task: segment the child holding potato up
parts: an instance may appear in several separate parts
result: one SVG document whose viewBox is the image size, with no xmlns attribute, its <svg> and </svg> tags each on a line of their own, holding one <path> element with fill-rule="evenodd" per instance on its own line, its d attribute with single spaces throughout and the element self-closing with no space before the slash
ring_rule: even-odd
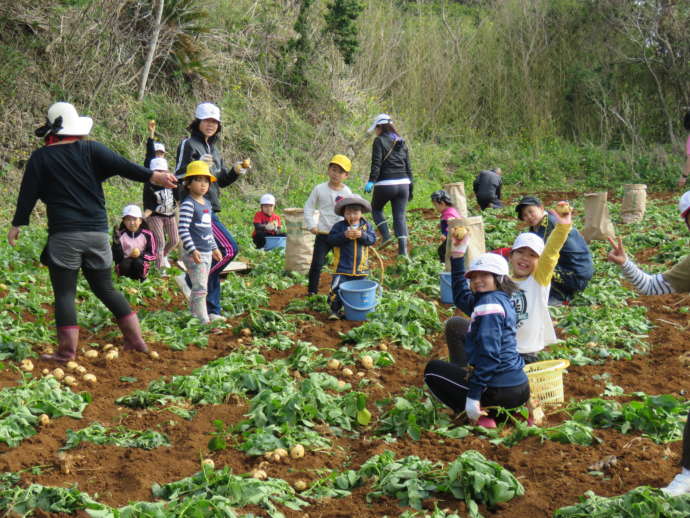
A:
<svg viewBox="0 0 690 518">
<path fill-rule="evenodd" d="M 151 262 L 155 260 L 157 247 L 154 235 L 146 226 L 141 209 L 136 205 L 128 205 L 123 209 L 122 220 L 119 227 L 115 228 L 113 234 L 112 251 L 116 274 L 142 281 L 146 279 Z"/>
</svg>

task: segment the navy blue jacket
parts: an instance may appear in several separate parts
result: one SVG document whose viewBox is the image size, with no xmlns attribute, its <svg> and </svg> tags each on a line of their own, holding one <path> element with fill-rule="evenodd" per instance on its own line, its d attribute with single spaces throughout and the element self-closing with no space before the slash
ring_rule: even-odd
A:
<svg viewBox="0 0 690 518">
<path fill-rule="evenodd" d="M 585 240 L 578 230 L 573 226 L 564 245 L 561 249 L 557 267 L 566 272 L 571 272 L 577 278 L 584 281 L 588 281 L 592 278 L 594 271 L 592 255 L 590 250 Z M 554 228 L 556 223 L 553 215 L 547 214 L 544 218 L 539 226 L 530 228 L 530 231 L 537 234 L 546 242 Z"/>
<path fill-rule="evenodd" d="M 374 231 L 366 221 L 362 217 L 359 228 L 362 232 L 362 236 L 355 240 L 349 238 L 345 236 L 345 231 L 348 229 L 349 225 L 346 221 L 342 220 L 333 225 L 327 237 L 327 243 L 334 248 L 334 261 L 336 265 L 335 273 L 352 276 L 366 276 L 368 273 L 368 247 L 374 244 L 376 240 L 376 236 Z"/>
<path fill-rule="evenodd" d="M 456 306 L 471 318 L 470 328 L 465 340 L 465 351 L 468 363 L 474 367 L 469 379 L 468 397 L 479 401 L 483 392 L 487 387 L 515 387 L 528 382 L 524 369 L 524 361 L 517 351 L 516 334 L 516 312 L 508 294 L 499 290 L 474 294 L 470 289 L 465 275 L 464 258 L 452 258 L 451 262 L 453 299 Z"/>
</svg>

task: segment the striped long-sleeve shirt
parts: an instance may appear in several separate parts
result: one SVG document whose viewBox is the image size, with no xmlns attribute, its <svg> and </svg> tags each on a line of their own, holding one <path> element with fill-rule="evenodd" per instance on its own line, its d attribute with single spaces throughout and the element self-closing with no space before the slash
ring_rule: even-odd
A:
<svg viewBox="0 0 690 518">
<path fill-rule="evenodd" d="M 210 252 L 218 247 L 217 246 L 213 236 L 212 225 L 212 206 L 210 201 L 205 199 L 203 205 L 189 196 L 183 202 L 180 207 L 179 234 L 184 250 L 190 254 L 196 250 L 200 252 Z"/>
<path fill-rule="evenodd" d="M 663 274 L 648 274 L 643 271 L 629 259 L 622 266 L 622 270 L 625 278 L 629 280 L 639 292 L 645 295 L 657 295 L 673 293 L 676 291 L 665 279 Z"/>
</svg>

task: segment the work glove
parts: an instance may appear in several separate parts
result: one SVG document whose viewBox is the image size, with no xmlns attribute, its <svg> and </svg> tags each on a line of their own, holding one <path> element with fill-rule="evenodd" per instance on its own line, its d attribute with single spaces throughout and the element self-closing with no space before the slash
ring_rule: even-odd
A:
<svg viewBox="0 0 690 518">
<path fill-rule="evenodd" d="M 248 168 L 244 168 L 242 167 L 242 163 L 243 162 L 239 161 L 235 163 L 234 162 L 233 169 L 237 174 L 241 176 L 246 174 L 248 172 Z"/>
<path fill-rule="evenodd" d="M 276 226 L 274 222 L 269 222 L 265 225 L 265 229 L 268 231 L 272 231 L 276 229 Z"/>
<path fill-rule="evenodd" d="M 481 411 L 480 405 L 480 401 L 468 398 L 466 398 L 465 411 L 469 420 L 475 423 L 481 416 L 486 414 Z"/>
<path fill-rule="evenodd" d="M 364 188 L 364 190 L 366 193 L 370 193 L 372 190 L 374 186 L 374 182 L 368 181 L 370 182 L 367 182 Z"/>
</svg>

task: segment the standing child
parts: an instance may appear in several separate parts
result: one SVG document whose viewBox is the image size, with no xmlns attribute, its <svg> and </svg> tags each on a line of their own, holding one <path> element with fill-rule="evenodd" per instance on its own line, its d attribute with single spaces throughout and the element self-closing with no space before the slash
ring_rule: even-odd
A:
<svg viewBox="0 0 690 518">
<path fill-rule="evenodd" d="M 482 211 L 488 208 L 499 208 L 503 206 L 500 200 L 501 196 L 502 178 L 502 171 L 499 167 L 494 169 L 481 171 L 477 176 L 473 184 L 473 189 L 479 206 Z"/>
<path fill-rule="evenodd" d="M 149 227 L 155 236 L 158 247 L 156 251 L 157 258 L 156 263 L 158 268 L 164 271 L 171 267 L 167 256 L 179 243 L 177 224 L 175 215 L 177 190 L 158 186 L 149 183 L 144 185 L 143 196 L 144 216 Z M 153 158 L 149 165 L 150 170 L 168 173 L 168 164 L 164 158 Z"/>
<path fill-rule="evenodd" d="M 115 270 L 118 275 L 142 281 L 146 279 L 151 262 L 156 259 L 156 240 L 153 233 L 147 227 L 142 217 L 141 209 L 135 205 L 128 205 L 123 209 L 122 220 L 119 226 L 115 228 L 113 233 L 112 252 L 115 265 Z"/>
<path fill-rule="evenodd" d="M 209 189 L 211 182 L 215 182 L 216 178 L 211 174 L 208 163 L 204 161 L 193 161 L 188 164 L 184 178 L 185 187 L 188 191 L 188 195 L 181 204 L 180 211 L 179 233 L 184 252 L 182 258 L 191 281 L 190 306 L 191 313 L 203 323 L 210 321 L 206 304 L 207 285 L 212 259 L 221 260 L 221 254 L 215 241 L 212 229 L 212 203 L 204 197 Z"/>
<path fill-rule="evenodd" d="M 440 229 L 442 236 L 442 242 L 438 249 L 438 255 L 440 263 L 445 263 L 446 257 L 446 252 L 448 229 L 448 220 L 453 219 L 458 219 L 461 217 L 453 205 L 449 194 L 444 190 L 437 190 L 431 194 L 432 203 L 435 209 L 441 214 L 440 221 Z"/>
<path fill-rule="evenodd" d="M 261 210 L 255 213 L 253 221 L 254 229 L 252 236 L 255 246 L 260 249 L 264 247 L 266 242 L 266 236 L 285 236 L 286 234 L 281 231 L 282 225 L 280 216 L 274 212 L 276 201 L 274 196 L 270 194 L 264 194 L 260 199 L 260 206 Z"/>
<path fill-rule="evenodd" d="M 509 260 L 512 272 L 512 278 L 519 288 L 512 296 L 517 315 L 517 349 L 526 364 L 538 361 L 537 353 L 549 345 L 555 343 L 557 339 L 548 308 L 548 300 L 552 277 L 559 259 L 560 251 L 567 239 L 573 224 L 569 207 L 562 214 L 552 213 L 555 220 L 555 228 L 550 234 L 546 243 L 537 235 L 531 232 L 518 235 L 512 247 Z"/>
<path fill-rule="evenodd" d="M 366 278 L 368 274 L 368 247 L 373 245 L 377 239 L 374 231 L 361 214 L 372 211 L 369 202 L 358 196 L 354 195 L 339 200 L 335 206 L 335 214 L 345 217 L 333 226 L 327 237 L 328 246 L 335 248 L 335 256 L 336 268 L 333 275 L 329 297 L 331 312 L 329 319 L 336 320 L 340 318 L 339 314 L 343 305 L 339 292 L 340 285 L 344 282 Z"/>
<path fill-rule="evenodd" d="M 566 241 L 561 250 L 559 259 L 552 280 L 548 303 L 553 306 L 558 306 L 570 301 L 577 293 L 584 290 L 592 277 L 594 272 L 592 256 L 587 244 L 578 230 L 572 227 Z M 516 208 L 517 217 L 529 225 L 529 230 L 539 236 L 546 242 L 556 225 L 555 215 L 546 213 L 540 200 L 532 196 L 522 198 Z"/>
<path fill-rule="evenodd" d="M 311 265 L 309 272 L 308 294 L 310 295 L 318 293 L 320 275 L 331 247 L 328 243 L 327 237 L 334 224 L 343 219 L 334 212 L 336 202 L 338 199 L 352 194 L 350 190 L 344 183 L 351 169 L 351 162 L 346 156 L 338 154 L 333 156 L 329 163 L 327 173 L 330 180 L 314 187 L 304 207 L 304 223 L 311 233 L 316 235 Z M 319 211 L 318 225 L 314 220 L 315 210 Z"/>
<path fill-rule="evenodd" d="M 497 406 L 510 409 L 520 406 L 529 400 L 530 391 L 528 379 L 523 370 L 524 362 L 517 351 L 516 336 L 516 313 L 509 296 L 518 288 L 508 276 L 509 270 L 506 260 L 497 254 L 487 253 L 480 255 L 465 274 L 464 255 L 469 244 L 469 234 L 451 252 L 452 286 L 455 305 L 471 318 L 453 317 L 446 323 L 446 329 L 453 329 L 456 336 L 455 344 L 448 343 L 451 354 L 451 362 L 432 360 L 425 367 L 424 380 L 432 393 L 442 402 L 457 412 L 466 411 L 469 420 L 487 428 L 496 427 L 495 419 L 481 408 Z M 451 349 L 452 345 L 458 346 L 456 350 Z"/>
</svg>

